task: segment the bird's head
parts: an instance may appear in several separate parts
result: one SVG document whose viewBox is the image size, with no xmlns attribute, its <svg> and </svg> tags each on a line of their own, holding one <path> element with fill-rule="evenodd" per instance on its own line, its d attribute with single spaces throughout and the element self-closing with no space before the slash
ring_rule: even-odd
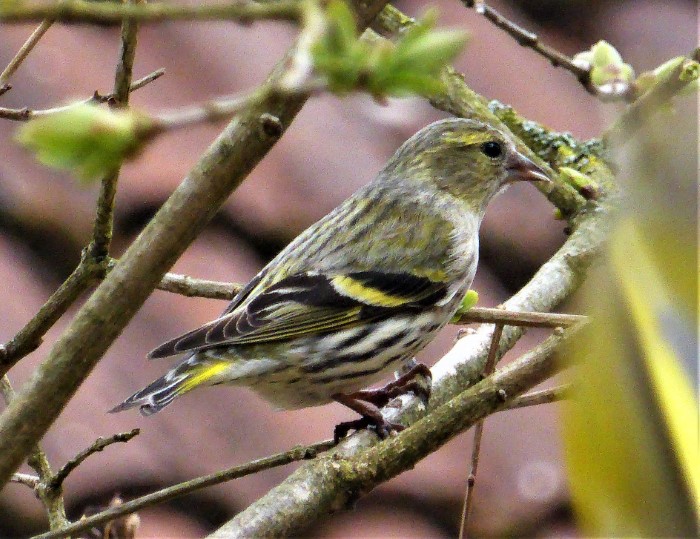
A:
<svg viewBox="0 0 700 539">
<path fill-rule="evenodd" d="M 429 182 L 431 187 L 450 194 L 481 214 L 492 197 L 509 184 L 518 181 L 551 181 L 543 170 L 517 150 L 513 140 L 500 131 L 476 120 L 453 118 L 432 123 L 415 134 L 398 150 L 389 166 L 395 165 L 394 172 L 410 181 Z"/>
</svg>

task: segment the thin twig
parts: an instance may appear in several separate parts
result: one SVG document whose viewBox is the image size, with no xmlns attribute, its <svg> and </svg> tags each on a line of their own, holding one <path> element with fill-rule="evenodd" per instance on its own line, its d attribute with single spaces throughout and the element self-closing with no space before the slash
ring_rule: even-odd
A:
<svg viewBox="0 0 700 539">
<path fill-rule="evenodd" d="M 0 107 L 0 118 L 17 121 L 27 121 L 33 118 L 50 115 L 66 111 L 78 106 L 86 104 L 95 104 L 108 103 L 115 100 L 115 94 L 111 93 L 105 95 L 95 92 L 91 97 L 68 104 L 47 109 L 32 109 L 26 108 L 16 109 Z M 130 92 L 140 89 L 159 78 L 165 74 L 165 69 L 161 68 L 132 83 L 130 88 Z"/>
<path fill-rule="evenodd" d="M 80 452 L 59 469 L 57 473 L 52 476 L 45 487 L 55 490 L 61 488 L 62 484 L 68 475 L 80 465 L 85 460 L 91 455 L 101 451 L 106 447 L 115 443 L 126 443 L 140 433 L 140 429 L 136 428 L 128 432 L 118 433 L 106 438 L 101 437 L 96 440 L 87 448 Z"/>
<path fill-rule="evenodd" d="M 555 313 L 510 311 L 496 308 L 472 307 L 457 320 L 451 323 L 456 324 L 485 323 L 501 323 L 505 325 L 548 328 L 567 327 L 587 321 L 587 317 L 582 315 Z M 194 278 L 190 276 L 172 273 L 166 273 L 156 288 L 188 297 L 199 297 L 213 299 L 231 300 L 245 285 L 239 283 L 225 282 Z M 116 259 L 110 259 L 107 268 L 108 272 L 116 263 Z"/>
<path fill-rule="evenodd" d="M 9 78 L 13 75 L 35 46 L 52 25 L 55 20 L 49 19 L 44 19 L 22 46 L 5 68 L 0 75 L 0 96 L 11 88 L 8 82 Z"/>
<path fill-rule="evenodd" d="M 87 249 L 89 257 L 97 261 L 101 260 L 108 256 L 113 233 L 114 204 L 120 170 L 118 165 L 114 170 L 109 171 L 102 179 L 97 202 L 97 207 L 93 230 L 92 240 Z M 131 19 L 125 19 L 122 24 L 119 58 L 116 69 L 114 87 L 114 101 L 109 104 L 114 108 L 124 108 L 128 106 L 129 96 L 137 41 L 138 23 Z M 119 4 L 124 6 L 135 5 L 143 5 L 146 0 L 130 0 L 131 3 Z"/>
<path fill-rule="evenodd" d="M 115 519 L 119 517 L 190 493 L 201 489 L 265 470 L 285 465 L 297 461 L 314 459 L 319 453 L 326 451 L 334 446 L 334 442 L 330 439 L 307 446 L 299 446 L 285 452 L 258 459 L 245 464 L 232 467 L 228 469 L 180 483 L 124 503 L 56 530 L 37 536 L 33 539 L 50 539 L 68 536 Z"/>
<path fill-rule="evenodd" d="M 478 322 L 483 323 L 499 323 L 507 325 L 530 327 L 554 328 L 557 327 L 567 327 L 586 320 L 587 316 L 569 314 L 538 312 L 529 312 L 507 311 L 502 309 L 478 307 L 473 307 L 463 314 L 459 320 L 452 323 L 461 324 Z"/>
<path fill-rule="evenodd" d="M 82 261 L 79 265 L 51 296 L 32 319 L 9 341 L 4 345 L 0 345 L 0 374 L 5 374 L 19 360 L 33 351 L 40 345 L 45 334 L 68 309 L 72 304 L 90 285 L 98 274 L 96 266 Z"/>
<path fill-rule="evenodd" d="M 509 410 L 514 409 L 533 406 L 555 402 L 566 399 L 568 397 L 570 390 L 570 384 L 562 384 L 562 385 L 547 389 L 532 392 L 524 395 L 510 402 L 505 409 Z"/>
<path fill-rule="evenodd" d="M 554 67 L 561 67 L 571 72 L 589 93 L 597 95 L 596 88 L 591 84 L 590 75 L 590 70 L 577 65 L 571 58 L 556 49 L 541 42 L 537 34 L 523 28 L 483 2 L 476 2 L 468 0 L 461 0 L 467 8 L 473 8 L 499 28 L 503 30 L 516 40 L 519 45 L 529 48 L 549 60 Z"/>
<path fill-rule="evenodd" d="M 157 124 L 158 133 L 203 123 L 216 122 L 230 118 L 244 109 L 259 103 L 264 99 L 268 99 L 272 96 L 282 99 L 293 98 L 303 95 L 307 96 L 319 93 L 327 88 L 327 84 L 322 79 L 310 79 L 305 81 L 301 81 L 295 86 L 280 80 L 275 85 L 263 84 L 252 90 L 233 95 L 216 98 L 199 104 L 157 114 L 152 118 Z"/>
<path fill-rule="evenodd" d="M 11 477 L 10 481 L 16 483 L 22 484 L 27 486 L 34 490 L 40 483 L 39 477 L 34 475 L 22 473 L 16 473 Z"/>
<path fill-rule="evenodd" d="M 174 4 L 160 2 L 138 5 L 124 3 L 102 2 L 92 2 L 81 0 L 64 0 L 60 2 L 31 4 L 27 2 L 5 2 L 0 9 L 0 21 L 9 22 L 17 22 L 51 18 L 65 22 L 118 23 L 128 18 L 133 21 L 148 23 L 176 20 L 234 20 L 245 25 L 254 20 L 279 20 L 296 21 L 300 18 L 302 1 L 296 0 L 280 0 L 273 2 L 235 1 L 207 4 Z"/>
<path fill-rule="evenodd" d="M 484 421 L 482 418 L 475 426 L 471 462 L 471 469 L 468 476 L 467 485 L 461 516 L 459 539 L 463 539 L 466 529 L 468 519 L 473 502 L 473 496 L 479 460 L 481 442 L 483 434 Z M 487 376 L 491 374 L 495 367 L 500 341 L 503 331 L 503 324 L 498 322 L 495 326 L 484 370 L 484 375 Z"/>
</svg>

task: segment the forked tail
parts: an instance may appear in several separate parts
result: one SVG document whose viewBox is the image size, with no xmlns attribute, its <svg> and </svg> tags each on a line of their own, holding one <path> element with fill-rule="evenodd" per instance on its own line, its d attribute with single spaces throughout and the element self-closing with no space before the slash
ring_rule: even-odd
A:
<svg viewBox="0 0 700 539">
<path fill-rule="evenodd" d="M 186 393 L 198 386 L 212 384 L 217 375 L 230 368 L 229 362 L 211 361 L 201 362 L 196 356 L 192 356 L 160 378 L 156 380 L 143 389 L 137 392 L 109 411 L 109 413 L 119 412 L 139 406 L 141 415 L 148 416 L 156 413 L 169 404 L 177 397 Z"/>
</svg>

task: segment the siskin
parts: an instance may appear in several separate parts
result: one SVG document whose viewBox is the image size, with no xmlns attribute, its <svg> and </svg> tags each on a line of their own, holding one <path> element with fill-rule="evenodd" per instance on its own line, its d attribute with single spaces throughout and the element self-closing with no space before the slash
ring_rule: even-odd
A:
<svg viewBox="0 0 700 539">
<path fill-rule="evenodd" d="M 513 181 L 550 181 L 542 170 L 520 153 L 505 134 L 476 120 L 448 119 L 430 124 L 403 144 L 374 180 L 296 238 L 242 289 L 219 318 L 156 348 L 148 355 L 153 359 L 187 352 L 187 357 L 172 370 L 110 411 L 115 412 L 138 406 L 143 415 L 155 414 L 177 397 L 199 386 L 229 384 L 249 386 L 281 409 L 295 409 L 338 401 L 362 415 L 362 419 L 336 426 L 336 439 L 346 434 L 350 428 L 373 426 L 381 437 L 403 427 L 385 421 L 377 408 L 404 391 L 417 389 L 415 374 L 431 372 L 411 359 L 452 319 L 475 276 L 478 254 L 478 230 L 489 201 Z M 414 365 L 408 372 L 382 389 L 364 390 L 398 368 Z"/>
</svg>

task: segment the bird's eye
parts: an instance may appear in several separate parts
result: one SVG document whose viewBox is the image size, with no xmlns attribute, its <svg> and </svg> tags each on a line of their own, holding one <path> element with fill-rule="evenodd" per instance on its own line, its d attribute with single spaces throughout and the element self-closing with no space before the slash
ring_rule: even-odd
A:
<svg viewBox="0 0 700 539">
<path fill-rule="evenodd" d="M 501 156 L 503 151 L 501 144 L 495 141 L 489 141 L 482 144 L 481 149 L 486 156 L 490 158 L 497 158 Z"/>
</svg>

